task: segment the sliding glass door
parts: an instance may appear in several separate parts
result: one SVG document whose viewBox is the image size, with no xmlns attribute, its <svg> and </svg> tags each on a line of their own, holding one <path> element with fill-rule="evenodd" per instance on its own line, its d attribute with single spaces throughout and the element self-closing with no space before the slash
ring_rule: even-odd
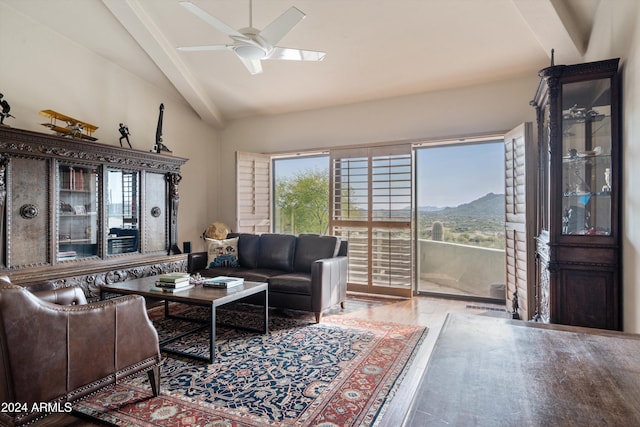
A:
<svg viewBox="0 0 640 427">
<path fill-rule="evenodd" d="M 306 156 L 271 158 L 261 155 L 238 153 L 238 230 L 255 232 L 306 233 L 333 234 L 349 242 L 348 289 L 352 291 L 410 297 L 415 292 L 505 300 L 505 144 L 503 138 L 462 144 L 413 144 L 335 149 L 329 155 L 317 153 Z"/>
<path fill-rule="evenodd" d="M 466 144 L 432 145 L 416 148 L 417 238 L 417 264 L 418 292 L 505 300 L 505 205 L 504 186 L 505 166 L 504 141 L 500 139 Z"/>
</svg>

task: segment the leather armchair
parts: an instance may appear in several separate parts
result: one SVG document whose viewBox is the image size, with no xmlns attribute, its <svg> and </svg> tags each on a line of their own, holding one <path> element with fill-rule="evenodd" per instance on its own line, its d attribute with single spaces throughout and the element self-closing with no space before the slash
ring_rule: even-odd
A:
<svg viewBox="0 0 640 427">
<path fill-rule="evenodd" d="M 45 415 L 37 411 L 32 411 L 34 404 L 49 403 L 65 409 L 65 403 L 74 401 L 95 391 L 140 371 L 147 371 L 154 396 L 158 395 L 159 391 L 161 354 L 159 349 L 157 332 L 148 318 L 143 297 L 133 295 L 87 304 L 80 288 L 68 288 L 30 292 L 25 288 L 11 284 L 7 277 L 0 277 L 0 402 L 19 404 L 26 407 L 26 411 L 0 414 L 0 425 L 22 425 Z M 61 303 L 74 305 L 59 305 L 48 301 Z M 35 294 L 42 295 L 42 300 Z"/>
<path fill-rule="evenodd" d="M 86 298 L 81 288 L 77 286 L 70 286 L 70 287 L 32 291 L 32 293 L 42 300 L 59 305 L 74 305 L 87 304 Z"/>
</svg>

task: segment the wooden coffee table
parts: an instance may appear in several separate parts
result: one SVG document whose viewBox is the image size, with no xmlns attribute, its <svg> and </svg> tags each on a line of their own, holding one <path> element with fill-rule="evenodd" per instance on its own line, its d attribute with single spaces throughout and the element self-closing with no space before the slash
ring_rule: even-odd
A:
<svg viewBox="0 0 640 427">
<path fill-rule="evenodd" d="M 246 329 L 261 332 L 268 335 L 268 283 L 251 282 L 245 281 L 243 285 L 238 286 L 227 289 L 208 288 L 198 285 L 192 288 L 173 293 L 152 291 L 158 276 L 151 276 L 143 278 L 100 286 L 100 298 L 105 299 L 105 294 L 134 294 L 164 300 L 165 306 L 165 317 L 172 318 L 177 318 L 203 324 L 201 327 L 187 331 L 176 336 L 160 342 L 160 348 L 163 352 L 185 356 L 212 363 L 215 359 L 216 313 L 216 307 L 241 300 L 252 295 L 262 294 L 264 306 L 263 320 L 265 329 L 256 330 L 251 328 L 237 327 L 241 329 Z M 173 349 L 167 347 L 168 344 L 186 336 L 197 332 L 209 327 L 210 352 L 208 357 Z M 189 305 L 210 307 L 210 320 L 194 319 L 169 314 L 169 302 L 177 302 Z"/>
</svg>

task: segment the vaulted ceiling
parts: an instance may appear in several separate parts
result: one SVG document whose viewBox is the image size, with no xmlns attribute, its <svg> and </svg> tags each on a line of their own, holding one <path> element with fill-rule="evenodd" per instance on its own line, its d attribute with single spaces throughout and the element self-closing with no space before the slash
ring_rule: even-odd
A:
<svg viewBox="0 0 640 427">
<path fill-rule="evenodd" d="M 232 51 L 185 52 L 176 50 L 178 46 L 230 44 L 228 37 L 179 5 L 177 0 L 1 0 L 11 7 L 138 76 L 166 90 L 177 91 L 204 120 L 219 128 L 234 118 L 321 108 L 431 91 L 528 75 L 549 64 L 551 48 L 556 50 L 556 64 L 579 62 L 586 49 L 599 0 L 253 0 L 252 26 L 261 30 L 293 5 L 307 15 L 279 43 L 288 47 L 326 51 L 326 59 L 320 62 L 263 61 L 263 73 L 251 75 Z M 235 29 L 249 26 L 250 0 L 190 0 L 197 6 Z"/>
</svg>

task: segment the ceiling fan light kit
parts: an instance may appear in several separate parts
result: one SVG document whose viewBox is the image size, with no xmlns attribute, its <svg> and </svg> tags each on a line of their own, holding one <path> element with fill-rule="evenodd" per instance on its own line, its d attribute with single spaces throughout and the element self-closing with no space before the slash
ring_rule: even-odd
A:
<svg viewBox="0 0 640 427">
<path fill-rule="evenodd" d="M 232 50 L 243 63 L 252 75 L 262 72 L 261 60 L 322 61 L 325 57 L 325 52 L 282 47 L 276 45 L 288 32 L 304 18 L 305 14 L 295 7 L 290 8 L 261 31 L 252 27 L 252 4 L 250 0 L 250 26 L 239 30 L 234 29 L 202 9 L 190 1 L 184 1 L 178 2 L 181 6 L 221 32 L 226 34 L 233 40 L 233 44 L 227 45 L 194 46 L 188 47 L 178 47 L 177 49 L 183 51 L 199 51 Z"/>
<path fill-rule="evenodd" d="M 245 59 L 252 60 L 258 60 L 263 59 L 268 56 L 268 52 L 263 48 L 258 46 L 244 45 L 236 46 L 232 48 L 237 55 Z"/>
</svg>

